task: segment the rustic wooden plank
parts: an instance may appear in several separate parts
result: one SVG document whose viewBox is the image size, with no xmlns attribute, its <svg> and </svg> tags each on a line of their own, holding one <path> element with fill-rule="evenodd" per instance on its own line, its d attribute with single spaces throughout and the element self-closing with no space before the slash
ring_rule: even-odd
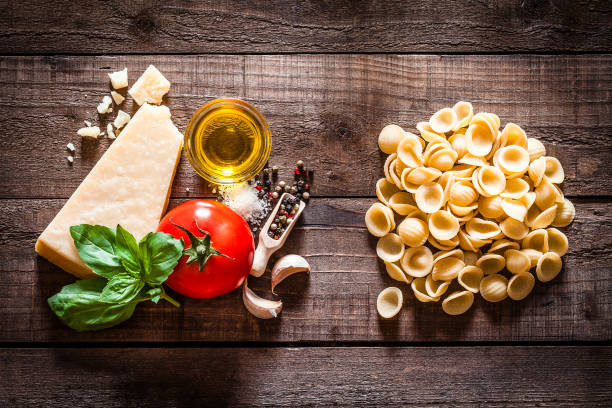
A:
<svg viewBox="0 0 612 408">
<path fill-rule="evenodd" d="M 85 57 L 0 57 L 0 121 L 11 137 L 0 138 L 3 159 L 0 163 L 0 197 L 40 197 L 65 198 L 71 194 L 108 146 L 109 140 L 83 141 L 75 134 L 85 119 L 96 120 L 95 106 L 109 90 L 107 72 L 128 65 L 132 81 L 150 63 L 154 63 L 174 83 L 167 102 L 181 132 L 197 107 L 218 96 L 238 97 L 254 103 L 269 120 L 274 139 L 271 162 L 284 168 L 283 177 L 288 177 L 297 156 L 316 169 L 313 194 L 321 196 L 373 196 L 375 180 L 382 176 L 383 155 L 378 150 L 376 140 L 381 128 L 388 123 L 397 123 L 409 130 L 440 108 L 461 99 L 473 101 L 476 109 L 499 113 L 503 122 L 512 121 L 524 127 L 530 136 L 537 136 L 546 144 L 551 154 L 559 157 L 566 171 L 565 194 L 570 195 L 612 195 L 612 186 L 607 181 L 612 173 L 612 102 L 608 91 L 612 87 L 611 56 L 409 56 L 387 55 L 287 55 L 281 56 L 155 56 Z M 187 160 L 182 159 L 174 185 L 173 196 L 186 196 L 210 193 L 205 184 L 190 168 Z M 74 166 L 67 164 L 65 145 L 70 141 L 78 147 Z M 134 112 L 131 100 L 122 108 Z"/>
<path fill-rule="evenodd" d="M 211 1 L 159 3 L 147 1 L 125 2 L 117 0 L 101 2 L 89 0 L 76 3 L 65 0 L 46 1 L 6 2 L 0 14 L 0 53 L 91 53 L 95 54 L 126 53 L 234 53 L 347 52 L 538 52 L 610 51 L 612 40 L 609 35 L 611 6 L 606 0 L 554 1 L 546 2 L 511 0 L 492 2 L 380 1 L 345 1 L 321 2 L 312 0 L 296 2 L 259 0 L 246 2 L 239 1 L 219 2 Z"/>
<path fill-rule="evenodd" d="M 239 291 L 211 300 L 186 299 L 176 295 L 184 306 L 179 310 L 167 304 L 154 305 L 148 302 L 140 306 L 131 320 L 113 329 L 92 333 L 76 333 L 65 327 L 52 315 L 45 300 L 74 278 L 34 254 L 33 246 L 36 238 L 62 205 L 63 200 L 0 200 L 0 202 L 0 308 L 0 341 L 233 341 L 501 341 L 529 341 L 612 340 L 612 278 L 610 262 L 612 258 L 612 202 L 576 200 L 577 218 L 567 231 L 571 249 L 564 258 L 565 268 L 557 279 L 547 284 L 538 283 L 533 293 L 522 302 L 505 301 L 495 304 L 486 303 L 478 296 L 473 308 L 465 315 L 454 317 L 443 314 L 439 303 L 418 303 L 408 286 L 389 279 L 375 254 L 376 240 L 367 233 L 363 224 L 363 214 L 373 199 L 313 199 L 285 246 L 278 254 L 297 253 L 307 258 L 313 271 L 310 277 L 297 275 L 280 284 L 277 291 L 286 305 L 278 320 L 262 321 L 251 317 L 243 307 Z M 378 318 L 375 307 L 376 296 L 383 288 L 393 285 L 403 288 L 405 303 L 398 319 L 383 321 Z M 252 286 L 262 294 L 269 293 L 269 272 L 260 279 L 251 279 Z M 181 200 L 172 200 L 171 205 L 177 205 Z"/>
<path fill-rule="evenodd" d="M 586 346 L 582 347 L 419 347 L 247 348 L 190 348 L 184 349 L 152 348 L 122 348 L 0 349 L 0 355 L 7 381 L 0 381 L 0 402 L 4 406 L 39 407 L 87 406 L 92 407 L 122 406 L 126 407 L 177 406 L 435 406 L 496 407 L 516 406 L 561 407 L 608 407 L 612 396 L 612 348 Z"/>
</svg>

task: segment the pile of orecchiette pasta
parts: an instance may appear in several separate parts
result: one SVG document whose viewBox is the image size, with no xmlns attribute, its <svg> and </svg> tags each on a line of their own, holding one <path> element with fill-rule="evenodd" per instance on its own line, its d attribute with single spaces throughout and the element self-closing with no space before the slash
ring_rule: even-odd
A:
<svg viewBox="0 0 612 408">
<path fill-rule="evenodd" d="M 483 112 L 474 114 L 470 102 L 458 102 L 454 107 L 439 110 L 428 121 L 416 124 L 420 137 L 395 125 L 385 126 L 378 137 L 380 150 L 389 155 L 384 165 L 384 176 L 376 185 L 376 194 L 381 202 L 373 204 L 366 213 L 365 222 L 370 233 L 379 238 L 376 250 L 391 278 L 410 284 L 416 298 L 423 302 L 435 302 L 441 299 L 455 279 L 461 289 L 445 297 L 441 305 L 446 314 L 457 315 L 466 312 L 474 302 L 474 293 L 479 293 L 486 301 L 497 302 L 509 297 L 514 300 L 522 300 L 531 292 L 535 284 L 532 267 L 539 281 L 546 282 L 556 277 L 562 268 L 561 258 L 568 250 L 568 238 L 555 227 L 563 227 L 572 222 L 575 214 L 574 206 L 563 195 L 558 185 L 564 181 L 564 170 L 557 158 L 546 156 L 545 146 L 536 138 L 528 138 L 522 128 L 510 122 L 501 129 L 498 115 Z M 377 300 L 378 313 L 385 318 L 394 317 L 402 307 L 403 299 L 400 288 L 390 287 L 380 293 Z M 433 254 L 430 247 L 439 250 Z"/>
</svg>

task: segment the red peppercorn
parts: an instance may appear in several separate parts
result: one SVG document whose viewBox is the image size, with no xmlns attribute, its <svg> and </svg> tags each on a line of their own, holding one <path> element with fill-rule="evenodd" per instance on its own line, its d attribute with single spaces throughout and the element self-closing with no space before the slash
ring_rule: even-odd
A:
<svg viewBox="0 0 612 408">
<path fill-rule="evenodd" d="M 304 187 L 305 191 L 309 191 L 309 184 L 305 184 Z"/>
<path fill-rule="evenodd" d="M 273 198 L 273 194 L 272 192 L 268 192 L 267 195 L 267 197 L 271 199 Z"/>
<path fill-rule="evenodd" d="M 301 172 L 299 168 L 297 167 L 295 167 L 294 172 L 295 175 L 299 175 Z"/>
<path fill-rule="evenodd" d="M 262 186 L 261 185 L 257 185 L 256 188 L 259 192 L 260 191 L 262 190 Z"/>
</svg>

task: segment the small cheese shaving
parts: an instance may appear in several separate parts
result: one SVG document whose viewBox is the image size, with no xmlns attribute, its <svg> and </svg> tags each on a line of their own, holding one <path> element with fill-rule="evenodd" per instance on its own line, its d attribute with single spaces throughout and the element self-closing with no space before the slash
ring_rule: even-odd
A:
<svg viewBox="0 0 612 408">
<path fill-rule="evenodd" d="M 124 88 L 128 86 L 128 75 L 127 68 L 124 68 L 123 70 L 111 73 L 108 74 L 109 77 L 112 85 L 114 89 L 119 89 Z"/>
<path fill-rule="evenodd" d="M 114 121 L 113 124 L 117 129 L 121 128 L 129 122 L 131 118 L 130 115 L 125 112 L 121 110 L 119 110 L 117 116 Z"/>
<path fill-rule="evenodd" d="M 100 128 L 97 126 L 90 126 L 92 127 L 87 127 L 79 129 L 77 132 L 77 134 L 83 137 L 97 138 L 100 133 Z"/>
<path fill-rule="evenodd" d="M 84 120 L 84 124 L 88 127 L 91 127 L 92 123 L 90 121 Z"/>
<path fill-rule="evenodd" d="M 108 123 L 107 126 L 107 133 L 109 138 L 111 139 L 115 139 L 116 137 L 115 133 L 114 133 L 112 124 L 110 123 Z"/>
<path fill-rule="evenodd" d="M 108 113 L 113 100 L 108 96 L 104 96 L 102 101 L 97 107 L 97 109 L 98 113 L 103 114 Z"/>
<path fill-rule="evenodd" d="M 71 164 L 75 161 L 74 160 L 73 156 L 67 156 L 66 158 L 69 163 Z"/>
<path fill-rule="evenodd" d="M 74 147 L 73 143 L 68 143 L 66 146 L 66 147 L 69 151 L 74 152 L 75 150 L 75 145 Z"/>
<path fill-rule="evenodd" d="M 122 95 L 115 91 L 111 91 L 111 95 L 113 100 L 114 100 L 115 104 L 120 105 L 125 99 Z"/>
<path fill-rule="evenodd" d="M 247 183 L 234 184 L 223 186 L 219 186 L 219 193 L 224 203 L 235 211 L 245 219 L 250 224 L 256 224 L 265 218 L 270 208 L 269 202 L 265 199 L 259 199 L 257 189 Z"/>
</svg>

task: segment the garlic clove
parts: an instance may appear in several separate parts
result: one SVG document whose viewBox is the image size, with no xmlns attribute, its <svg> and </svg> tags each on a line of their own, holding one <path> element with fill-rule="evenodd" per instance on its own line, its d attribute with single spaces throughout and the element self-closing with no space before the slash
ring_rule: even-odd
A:
<svg viewBox="0 0 612 408">
<path fill-rule="evenodd" d="M 247 285 L 246 279 L 243 285 L 243 303 L 248 311 L 257 318 L 264 319 L 276 318 L 281 311 L 283 306 L 282 301 L 274 301 L 262 298 L 255 294 Z"/>
<path fill-rule="evenodd" d="M 291 255 L 286 255 L 280 258 L 274 265 L 271 272 L 271 289 L 273 293 L 276 286 L 286 278 L 293 274 L 303 272 L 310 273 L 310 266 L 304 258 L 298 255 L 290 254 Z"/>
</svg>

